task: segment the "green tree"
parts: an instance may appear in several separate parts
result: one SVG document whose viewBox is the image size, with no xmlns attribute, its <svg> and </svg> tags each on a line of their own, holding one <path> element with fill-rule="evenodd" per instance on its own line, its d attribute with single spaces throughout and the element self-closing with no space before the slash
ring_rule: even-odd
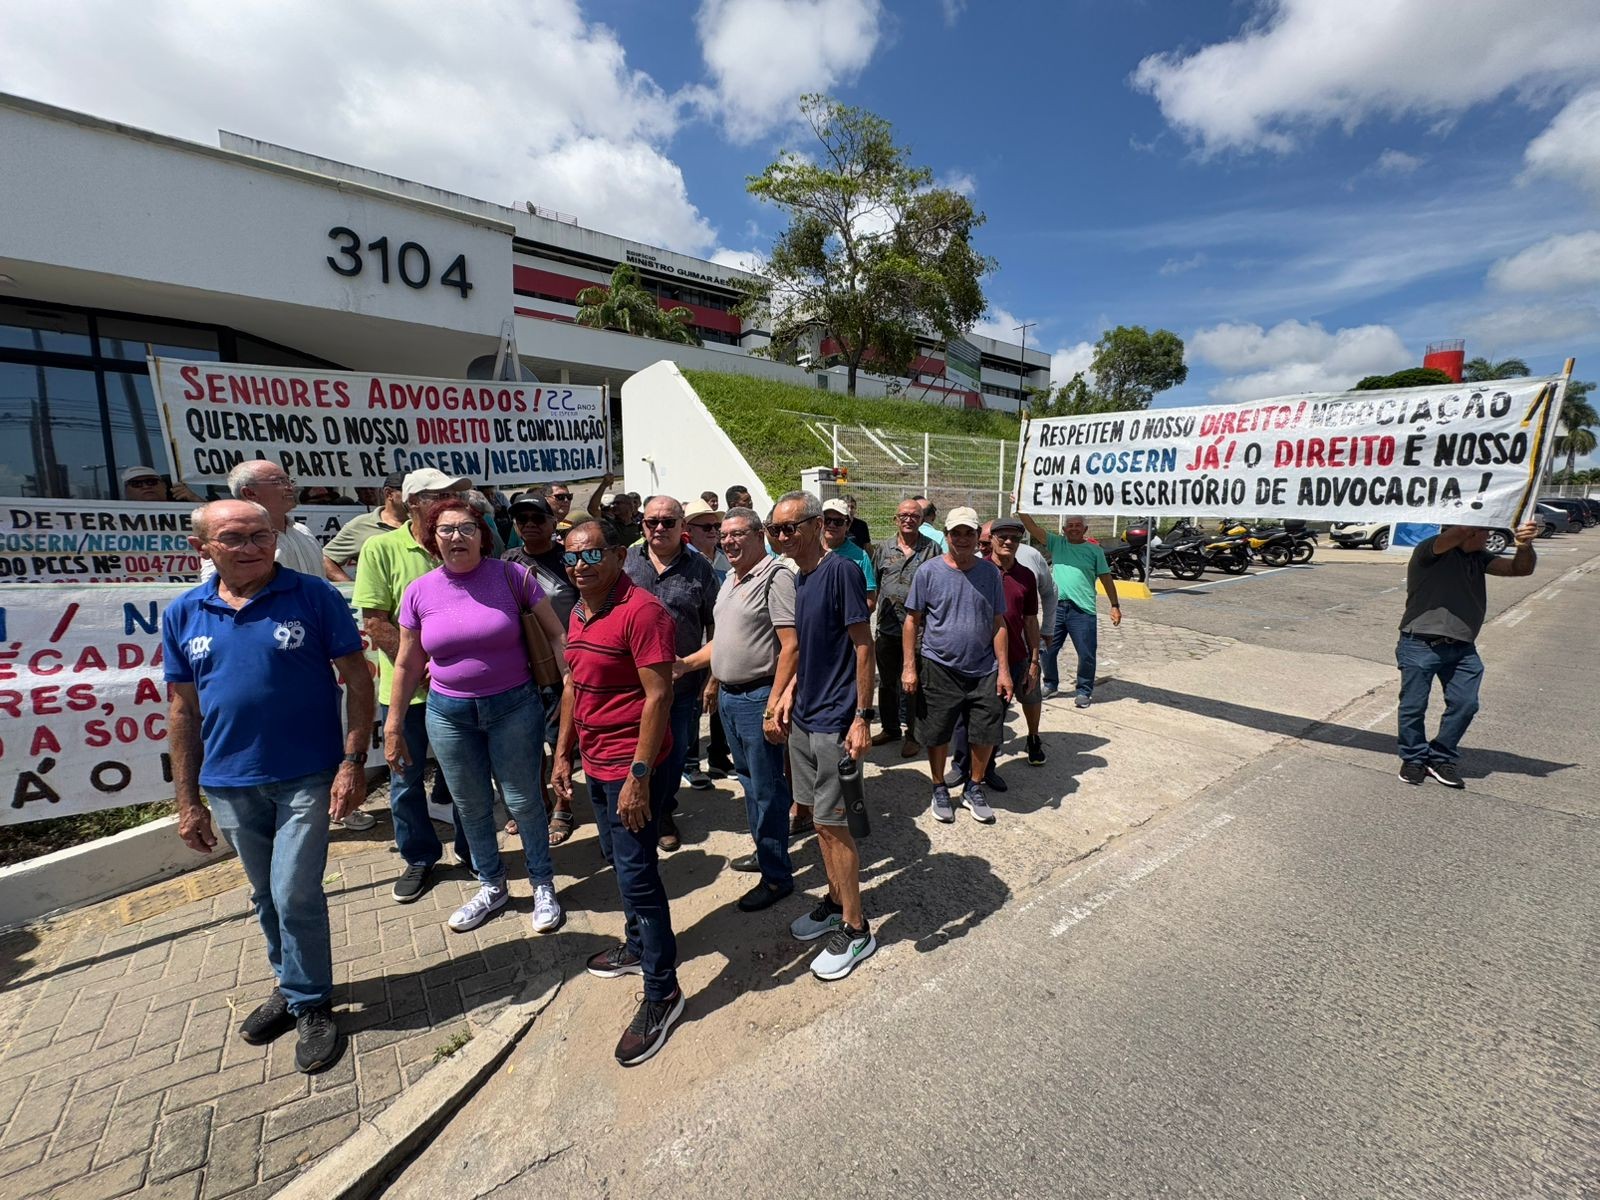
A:
<svg viewBox="0 0 1600 1200">
<path fill-rule="evenodd" d="M 1511 358 L 1495 363 L 1481 357 L 1476 357 L 1465 362 L 1462 369 L 1462 382 L 1473 383 L 1513 377 L 1527 377 L 1530 373 L 1527 363 L 1519 358 Z"/>
<path fill-rule="evenodd" d="M 1588 398 L 1596 386 L 1595 382 L 1570 380 L 1566 389 L 1561 410 L 1557 418 L 1562 430 L 1556 441 L 1556 452 L 1566 454 L 1566 473 L 1569 478 L 1576 477 L 1576 459 L 1594 452 L 1600 443 L 1595 431 L 1600 424 L 1600 415 Z"/>
<path fill-rule="evenodd" d="M 1452 384 L 1456 381 L 1443 371 L 1433 368 L 1417 367 L 1402 370 L 1389 375 L 1374 375 L 1363 378 L 1355 386 L 1353 390 L 1384 390 Z"/>
<path fill-rule="evenodd" d="M 1148 408 L 1155 394 L 1185 382 L 1188 372 L 1184 359 L 1184 342 L 1178 335 L 1162 328 L 1151 333 L 1141 326 L 1119 326 L 1102 334 L 1090 364 L 1095 378 L 1095 390 L 1110 404 L 1100 411 L 1120 411 Z"/>
<path fill-rule="evenodd" d="M 769 323 L 773 356 L 792 356 L 807 337 L 818 334 L 834 343 L 847 369 L 847 392 L 853 396 L 863 364 L 892 375 L 906 374 L 914 357 L 919 333 L 951 338 L 970 328 L 987 307 L 980 280 L 994 265 L 972 247 L 971 236 L 984 219 L 959 192 L 933 187 L 931 170 L 911 165 L 907 148 L 895 144 L 890 123 L 875 115 L 815 93 L 800 98 L 800 115 L 817 142 L 805 153 L 785 149 L 761 174 L 747 179 L 750 194 L 785 211 L 789 224 L 776 240 L 761 282 L 752 289 L 739 312 Z"/>
<path fill-rule="evenodd" d="M 690 326 L 693 313 L 683 305 L 664 310 L 654 295 L 641 284 L 636 269 L 623 262 L 614 268 L 609 286 L 592 285 L 581 290 L 575 298 L 579 308 L 576 318 L 577 323 L 596 328 L 608 329 L 681 344 L 702 345 L 702 340 Z"/>
</svg>

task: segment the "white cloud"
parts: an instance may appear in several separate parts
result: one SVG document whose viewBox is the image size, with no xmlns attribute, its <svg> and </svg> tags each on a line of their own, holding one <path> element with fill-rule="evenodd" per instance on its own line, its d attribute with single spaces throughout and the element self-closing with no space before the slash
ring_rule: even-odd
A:
<svg viewBox="0 0 1600 1200">
<path fill-rule="evenodd" d="M 1600 87 L 1574 98 L 1529 145 L 1524 153 L 1528 174 L 1546 174 L 1575 180 L 1600 195 Z"/>
<path fill-rule="evenodd" d="M 765 267 L 765 256 L 758 250 L 743 250 L 719 246 L 709 257 L 709 261 L 724 266 L 753 273 L 760 273 Z"/>
<path fill-rule="evenodd" d="M 947 27 L 953 27 L 957 22 L 966 9 L 968 0 L 941 0 L 941 4 L 944 20 Z"/>
<path fill-rule="evenodd" d="M 1145 57 L 1133 73 L 1132 84 L 1155 98 L 1168 122 L 1209 153 L 1229 149 L 1287 151 L 1302 131 L 1337 124 L 1349 129 L 1373 116 L 1448 116 L 1514 88 L 1530 99 L 1595 78 L 1600 57 L 1600 21 L 1596 21 L 1593 0 L 1547 0 L 1522 6 L 1511 20 L 1503 0 L 1258 0 L 1254 15 L 1234 38 L 1189 53 L 1174 51 Z"/>
<path fill-rule="evenodd" d="M 1515 306 L 1477 314 L 1466 319 L 1464 329 L 1470 348 L 1475 351 L 1480 346 L 1486 357 L 1494 358 L 1513 353 L 1526 357 L 1539 348 L 1552 348 L 1561 351 L 1571 344 L 1600 340 L 1600 309 L 1593 304 L 1552 302 Z"/>
<path fill-rule="evenodd" d="M 1366 375 L 1393 371 L 1417 362 L 1394 329 L 1386 325 L 1369 325 L 1345 328 L 1330 333 L 1319 324 L 1287 320 L 1267 330 L 1256 324 L 1225 323 L 1195 332 L 1187 341 L 1188 353 L 1230 375 L 1209 389 L 1213 398 L 1225 401 L 1245 401 L 1305 391 L 1343 390 Z"/>
<path fill-rule="evenodd" d="M 1068 383 L 1076 373 L 1085 372 L 1086 380 L 1092 384 L 1094 376 L 1090 366 L 1095 353 L 1095 345 L 1086 341 L 1081 341 L 1073 345 L 1060 347 L 1052 355 L 1051 376 L 1053 383 L 1059 386 Z"/>
<path fill-rule="evenodd" d="M 1421 157 L 1396 149 L 1389 148 L 1381 153 L 1372 168 L 1377 174 L 1400 175 L 1408 175 L 1415 172 L 1425 160 Z"/>
<path fill-rule="evenodd" d="M 272 5 L 215 4 L 207 0 L 150 0 L 135 6 L 62 0 L 48 5 L 0 5 L 0 89 L 214 145 L 219 127 L 486 199 L 514 205 L 528 199 L 611 232 L 695 253 L 715 246 L 715 232 L 689 199 L 682 174 L 663 149 L 679 124 L 679 106 L 646 75 L 632 69 L 614 32 L 584 19 L 575 0 L 465 0 L 450 7 L 448 21 L 424 6 L 395 6 L 372 0 L 331 5 L 291 0 Z"/>
<path fill-rule="evenodd" d="M 1202 252 L 1197 252 L 1186 259 L 1168 258 L 1157 271 L 1161 276 L 1168 277 L 1180 275 L 1196 269 L 1204 264 L 1207 256 Z"/>
<path fill-rule="evenodd" d="M 977 181 L 973 175 L 964 171 L 952 170 L 935 178 L 933 187 L 951 191 L 970 199 L 977 193 Z"/>
<path fill-rule="evenodd" d="M 992 306 L 972 328 L 972 332 L 1001 341 L 1016 344 L 1020 336 L 1017 329 L 1024 321 L 1004 308 L 996 306 Z"/>
<path fill-rule="evenodd" d="M 701 104 L 719 113 L 729 137 L 747 143 L 795 119 L 797 98 L 805 92 L 829 90 L 854 78 L 870 61 L 881 37 L 882 0 L 703 0 L 695 20 L 703 56 L 715 87 L 698 97 Z"/>
<path fill-rule="evenodd" d="M 1488 272 L 1488 283 L 1506 291 L 1559 293 L 1600 285 L 1600 230 L 1553 236 L 1514 255 L 1497 261 Z"/>
</svg>

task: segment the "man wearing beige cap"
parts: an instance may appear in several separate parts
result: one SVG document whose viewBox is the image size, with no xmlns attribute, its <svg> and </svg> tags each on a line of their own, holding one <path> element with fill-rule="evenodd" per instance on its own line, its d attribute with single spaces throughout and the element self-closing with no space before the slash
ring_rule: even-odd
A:
<svg viewBox="0 0 1600 1200">
<path fill-rule="evenodd" d="M 876 607 L 877 584 L 874 568 L 865 551 L 849 537 L 853 519 L 848 502 L 840 497 L 824 502 L 822 522 L 823 540 L 828 550 L 857 564 L 865 578 L 868 610 L 872 611 Z"/>
<path fill-rule="evenodd" d="M 120 473 L 120 490 L 122 498 L 129 501 L 158 502 L 167 502 L 169 498 L 167 485 L 158 473 L 148 466 L 130 466 Z"/>
<path fill-rule="evenodd" d="M 372 537 L 361 547 L 351 602 L 361 611 L 365 632 L 379 652 L 379 722 L 386 721 L 400 634 L 395 620 L 407 585 L 439 565 L 422 545 L 423 525 L 436 503 L 457 496 L 472 486 L 469 478 L 451 477 L 431 467 L 405 474 L 400 491 L 410 519 L 398 528 Z M 403 730 L 412 755 L 405 772 L 390 772 L 390 804 L 397 846 L 406 866 L 393 887 L 393 898 L 402 904 L 416 900 L 425 892 L 434 866 L 442 855 L 442 847 L 429 814 L 423 785 L 428 743 L 425 720 L 427 688 L 423 685 L 411 698 Z M 451 803 L 442 772 L 437 773 L 433 800 L 440 805 Z M 471 857 L 458 822 L 455 845 L 459 860 L 470 865 Z"/>
</svg>

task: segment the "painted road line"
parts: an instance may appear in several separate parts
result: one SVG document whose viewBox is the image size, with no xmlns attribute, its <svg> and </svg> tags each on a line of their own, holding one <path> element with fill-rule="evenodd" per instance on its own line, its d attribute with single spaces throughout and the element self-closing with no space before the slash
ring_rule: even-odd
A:
<svg viewBox="0 0 1600 1200">
<path fill-rule="evenodd" d="M 1524 620 L 1530 615 L 1531 609 L 1519 607 L 1504 614 L 1492 623 L 1503 627 L 1512 627 Z"/>
<path fill-rule="evenodd" d="M 1177 840 L 1173 845 L 1141 862 L 1119 877 L 1104 889 L 1074 904 L 1052 927 L 1050 933 L 1053 938 L 1061 936 L 1090 917 L 1097 911 L 1134 887 L 1141 881 L 1167 865 L 1234 820 L 1233 814 L 1224 812 L 1218 814 L 1193 832 Z"/>
<path fill-rule="evenodd" d="M 1255 574 L 1235 576 L 1219 580 L 1205 581 L 1178 588 L 1164 589 L 1154 594 L 1157 599 L 1170 594 L 1205 588 L 1213 588 L 1255 580 L 1284 571 L 1303 569 L 1300 567 L 1292 565 L 1279 568 L 1272 568 Z"/>
</svg>

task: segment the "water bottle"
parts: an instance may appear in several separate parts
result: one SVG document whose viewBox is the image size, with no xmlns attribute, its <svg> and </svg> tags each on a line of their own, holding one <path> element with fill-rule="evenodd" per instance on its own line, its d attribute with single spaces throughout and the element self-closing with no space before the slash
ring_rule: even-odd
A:
<svg viewBox="0 0 1600 1200">
<path fill-rule="evenodd" d="M 870 823 L 865 804 L 864 781 L 859 765 L 854 758 L 846 755 L 839 762 L 839 771 L 848 827 L 853 837 L 858 840 L 870 836 Z"/>
</svg>

